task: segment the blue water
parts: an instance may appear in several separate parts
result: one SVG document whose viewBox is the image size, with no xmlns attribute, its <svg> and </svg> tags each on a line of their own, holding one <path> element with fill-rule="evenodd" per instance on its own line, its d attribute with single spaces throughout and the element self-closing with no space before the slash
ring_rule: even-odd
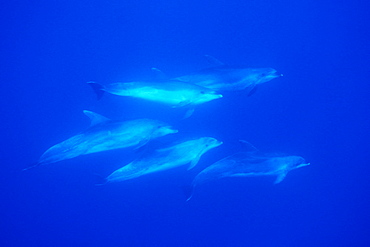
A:
<svg viewBox="0 0 370 247">
<path fill-rule="evenodd" d="M 290 1 L 286 0 L 148 1 L 99 1 L 15 1 L 2 4 L 0 19 L 2 24 L 0 65 L 1 113 L 1 223 L 0 246 L 370 246 L 369 181 L 369 77 L 369 6 L 363 1 Z M 25 171 L 20 171 L 36 161 L 47 148 L 76 134 L 88 127 L 89 121 L 81 112 L 87 108 L 113 119 L 121 120 L 148 117 L 169 122 L 179 129 L 182 135 L 192 137 L 213 136 L 225 144 L 205 154 L 196 168 L 190 171 L 183 167 L 119 183 L 96 186 L 96 173 L 105 176 L 135 158 L 135 153 L 119 150 L 88 155 Z M 249 97 L 243 92 L 226 93 L 224 98 L 201 105 L 189 119 L 181 120 L 185 111 L 143 101 L 106 95 L 99 102 L 86 83 L 91 80 L 103 83 L 147 79 L 151 77 L 150 67 L 158 67 L 171 77 L 183 75 L 208 67 L 204 54 L 212 55 L 227 64 L 249 67 L 272 67 L 285 75 L 260 86 L 254 95 Z M 264 152 L 277 152 L 303 156 L 311 165 L 290 172 L 282 183 L 273 185 L 274 178 L 226 178 L 207 183 L 199 187 L 191 200 L 187 202 L 182 188 L 201 170 L 216 161 L 239 150 L 238 139 L 247 140 Z"/>
</svg>

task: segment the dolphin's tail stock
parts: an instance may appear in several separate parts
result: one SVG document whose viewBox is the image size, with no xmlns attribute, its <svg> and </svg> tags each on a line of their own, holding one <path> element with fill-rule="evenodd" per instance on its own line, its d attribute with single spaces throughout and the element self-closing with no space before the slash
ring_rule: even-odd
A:
<svg viewBox="0 0 370 247">
<path fill-rule="evenodd" d="M 87 82 L 92 88 L 96 94 L 97 95 L 97 99 L 100 100 L 102 97 L 104 93 L 104 89 L 103 91 L 104 87 L 103 86 L 95 82 L 91 81 L 89 82 Z"/>
</svg>

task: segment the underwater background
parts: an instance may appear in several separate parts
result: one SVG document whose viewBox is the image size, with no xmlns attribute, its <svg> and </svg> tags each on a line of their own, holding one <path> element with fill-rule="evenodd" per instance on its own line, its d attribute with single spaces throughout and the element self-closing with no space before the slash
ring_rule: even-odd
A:
<svg viewBox="0 0 370 247">
<path fill-rule="evenodd" d="M 14 1 L 1 4 L 0 16 L 2 27 L 0 45 L 1 133 L 0 246 L 370 246 L 369 145 L 370 116 L 369 111 L 369 54 L 369 4 L 361 0 L 296 1 L 280 0 L 148 1 L 98 1 Z M 182 167 L 122 182 L 97 186 L 97 174 L 104 177 L 135 158 L 135 151 L 117 150 L 87 155 L 25 171 L 21 170 L 37 161 L 46 149 L 86 129 L 90 124 L 82 110 L 90 110 L 113 119 L 123 120 L 147 117 L 165 121 L 177 128 L 182 137 L 211 136 L 223 141 L 223 145 L 204 154 L 197 166 L 189 171 Z M 229 65 L 259 68 L 270 67 L 285 75 L 261 85 L 251 97 L 242 91 L 225 93 L 223 98 L 199 106 L 190 118 L 182 119 L 185 111 L 141 100 L 105 95 L 100 101 L 86 83 L 92 80 L 103 83 L 151 79 L 151 67 L 159 68 L 172 78 L 207 68 L 206 53 Z M 239 139 L 248 141 L 262 151 L 303 156 L 311 165 L 290 172 L 280 184 L 273 185 L 274 177 L 218 179 L 198 187 L 191 201 L 187 201 L 183 190 L 201 170 L 218 160 L 240 150 Z"/>
</svg>

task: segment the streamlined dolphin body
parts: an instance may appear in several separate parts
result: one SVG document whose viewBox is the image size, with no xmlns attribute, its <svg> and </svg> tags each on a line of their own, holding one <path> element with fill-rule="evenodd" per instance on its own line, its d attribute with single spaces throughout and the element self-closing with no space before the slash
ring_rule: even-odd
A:
<svg viewBox="0 0 370 247">
<path fill-rule="evenodd" d="M 193 188 L 198 185 L 209 181 L 226 177 L 244 177 L 267 176 L 276 176 L 275 184 L 280 183 L 285 177 L 289 171 L 311 164 L 305 162 L 304 158 L 297 156 L 276 156 L 260 154 L 256 152 L 240 152 L 227 157 L 218 161 L 201 171 L 194 179 L 192 183 Z M 189 200 L 192 195 L 190 195 Z"/>
<path fill-rule="evenodd" d="M 90 111 L 84 111 L 84 114 L 88 116 L 91 120 L 91 126 L 85 131 L 49 148 L 40 158 L 36 165 L 43 165 L 53 163 L 64 160 L 69 159 L 82 155 L 120 148 L 133 147 L 139 147 L 146 144 L 149 140 L 169 134 L 178 132 L 168 125 L 160 121 L 147 119 L 140 119 L 121 122 L 117 121 L 113 121 L 98 114 Z"/>
<path fill-rule="evenodd" d="M 220 92 L 227 91 L 249 90 L 249 92 L 253 92 L 253 91 L 257 85 L 271 80 L 278 77 L 282 76 L 281 74 L 277 74 L 276 70 L 269 68 L 237 68 L 228 66 L 219 61 L 214 58 L 207 56 L 208 60 L 212 61 L 213 67 L 188 75 L 183 76 L 175 78 L 175 80 L 190 83 Z"/>
<path fill-rule="evenodd" d="M 198 162 L 200 158 L 205 152 L 222 144 L 222 142 L 210 137 L 201 138 L 183 142 L 166 148 L 155 150 L 154 152 L 144 156 L 115 171 L 107 177 L 106 182 L 113 182 L 127 180 L 151 173 L 165 170 L 184 165 L 190 163 L 189 169 L 193 168 Z"/>
<path fill-rule="evenodd" d="M 178 81 L 172 81 L 159 82 L 134 82 L 114 83 L 103 86 L 94 82 L 88 82 L 100 98 L 103 92 L 107 92 L 115 95 L 133 97 L 166 104 L 172 107 L 181 107 L 186 106 L 191 107 L 223 97 L 214 91 L 203 87 Z"/>
</svg>

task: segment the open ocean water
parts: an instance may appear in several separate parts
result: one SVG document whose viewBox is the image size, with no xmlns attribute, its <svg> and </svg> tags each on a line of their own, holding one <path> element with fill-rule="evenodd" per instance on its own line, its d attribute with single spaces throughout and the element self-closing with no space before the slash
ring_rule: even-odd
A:
<svg viewBox="0 0 370 247">
<path fill-rule="evenodd" d="M 1 137 L 0 246 L 370 246 L 369 180 L 370 80 L 369 4 L 365 1 L 351 1 L 227 0 L 204 1 L 182 0 L 68 1 L 14 1 L 1 3 L 0 87 Z M 191 138 L 211 136 L 225 143 L 204 154 L 195 168 L 188 171 L 185 166 L 147 175 L 131 180 L 97 186 L 98 180 L 135 159 L 139 151 L 124 149 L 91 154 L 23 171 L 37 160 L 50 147 L 86 129 L 90 120 L 83 114 L 83 110 L 90 110 L 116 120 L 151 118 L 167 122 L 179 130 L 179 137 Z M 159 68 L 170 77 L 182 76 L 208 67 L 205 54 L 211 55 L 228 65 L 258 68 L 273 68 L 285 75 L 260 85 L 254 95 L 241 91 L 224 93 L 224 97 L 198 106 L 191 117 L 184 119 L 185 110 L 143 100 L 106 94 L 100 101 L 86 83 L 91 80 L 104 84 L 137 80 L 150 80 L 152 67 Z M 187 201 L 184 189 L 201 170 L 215 162 L 242 149 L 237 140 L 246 140 L 262 151 L 303 156 L 311 165 L 290 172 L 281 183 L 274 185 L 275 177 L 243 177 L 217 179 L 197 187 L 191 200 Z"/>
</svg>

